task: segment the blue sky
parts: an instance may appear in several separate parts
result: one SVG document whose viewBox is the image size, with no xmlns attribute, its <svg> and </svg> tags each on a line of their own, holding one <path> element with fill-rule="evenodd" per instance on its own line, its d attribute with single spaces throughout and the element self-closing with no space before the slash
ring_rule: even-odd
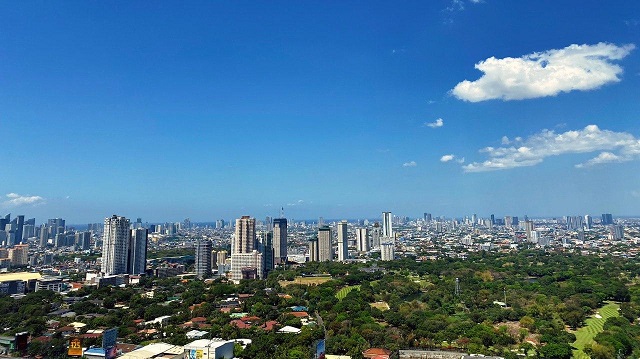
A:
<svg viewBox="0 0 640 359">
<path fill-rule="evenodd" d="M 64 216 L 70 223 L 94 222 L 114 213 L 150 221 L 231 219 L 244 214 L 260 217 L 277 214 L 282 206 L 288 218 L 372 218 L 387 210 L 414 218 L 425 212 L 446 216 L 530 215 L 539 216 L 591 214 L 640 215 L 640 3 L 633 1 L 437 1 L 395 2 L 304 1 L 244 2 L 96 2 L 0 2 L 0 130 L 3 163 L 0 183 L 0 211 L 38 217 Z"/>
</svg>

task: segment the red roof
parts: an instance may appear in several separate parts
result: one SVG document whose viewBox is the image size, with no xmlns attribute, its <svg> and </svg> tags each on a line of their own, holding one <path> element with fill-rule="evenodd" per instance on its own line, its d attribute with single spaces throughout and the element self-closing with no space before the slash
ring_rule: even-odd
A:
<svg viewBox="0 0 640 359">
<path fill-rule="evenodd" d="M 280 325 L 279 324 L 277 321 L 273 321 L 268 321 L 267 322 L 263 324 L 262 328 L 269 331 L 273 330 L 276 325 Z"/>
<path fill-rule="evenodd" d="M 389 357 L 391 353 L 391 351 L 386 349 L 380 348 L 371 348 L 366 350 L 362 353 L 365 358 L 374 359 L 389 359 Z"/>
<path fill-rule="evenodd" d="M 307 312 L 301 311 L 303 312 L 294 312 L 288 313 L 298 318 L 302 318 L 309 317 L 309 314 Z"/>
<path fill-rule="evenodd" d="M 241 329 L 246 329 L 251 328 L 251 325 L 246 323 L 239 319 L 235 319 L 237 320 L 232 320 L 230 323 L 230 325 L 235 326 Z"/>
<path fill-rule="evenodd" d="M 208 320 L 204 317 L 196 317 L 191 319 L 191 322 L 196 323 L 205 322 Z"/>
</svg>

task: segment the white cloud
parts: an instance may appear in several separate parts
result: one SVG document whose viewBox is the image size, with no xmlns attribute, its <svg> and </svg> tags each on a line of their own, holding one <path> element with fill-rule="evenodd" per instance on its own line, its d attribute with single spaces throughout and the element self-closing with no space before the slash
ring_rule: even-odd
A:
<svg viewBox="0 0 640 359">
<path fill-rule="evenodd" d="M 6 193 L 7 200 L 4 201 L 3 204 L 6 207 L 16 207 L 26 205 L 36 205 L 44 203 L 45 199 L 40 196 L 20 195 L 16 193 Z"/>
<path fill-rule="evenodd" d="M 605 163 L 618 162 L 622 162 L 626 161 L 626 159 L 613 153 L 609 152 L 601 152 L 599 155 L 591 159 L 584 163 L 575 165 L 575 167 L 579 168 L 590 167 L 596 165 Z"/>
<path fill-rule="evenodd" d="M 451 154 L 446 154 L 448 155 L 443 155 L 440 159 L 441 162 L 448 162 L 454 159 L 455 159 L 455 155 Z"/>
<path fill-rule="evenodd" d="M 619 76 L 623 71 L 621 67 L 611 62 L 625 58 L 636 46 L 632 44 L 618 46 L 606 43 L 599 43 L 594 45 L 571 45 L 562 49 L 555 49 L 530 54 L 517 58 L 510 57 L 499 59 L 491 57 L 476 64 L 475 68 L 484 73 L 482 77 L 475 81 L 465 80 L 457 84 L 451 92 L 457 98 L 471 102 L 476 102 L 494 99 L 511 100 L 518 100 L 550 96 L 554 96 L 562 92 L 568 92 L 576 90 L 590 90 L 598 88 L 606 84 L 620 81 Z"/>
<path fill-rule="evenodd" d="M 438 128 L 443 126 L 444 124 L 444 122 L 442 118 L 437 118 L 436 121 L 429 123 L 424 123 L 425 126 L 433 128 Z"/>
<path fill-rule="evenodd" d="M 463 156 L 462 158 L 456 159 L 456 162 L 460 164 L 463 164 L 465 162 L 465 158 Z"/>
<path fill-rule="evenodd" d="M 414 161 L 410 161 L 410 162 L 403 163 L 402 167 L 416 167 L 417 165 L 418 164 Z"/>
<path fill-rule="evenodd" d="M 579 168 L 587 167 L 605 163 L 629 161 L 640 157 L 640 140 L 629 133 L 606 130 L 602 130 L 595 125 L 588 125 L 584 129 L 559 133 L 546 129 L 525 139 L 520 139 L 518 146 L 500 147 L 487 147 L 478 151 L 487 155 L 488 159 L 483 162 L 474 162 L 463 166 L 464 172 L 478 172 L 508 169 L 527 166 L 531 166 L 541 163 L 546 157 L 575 153 L 588 153 L 602 151 L 598 156 L 584 163 L 575 166 Z"/>
</svg>

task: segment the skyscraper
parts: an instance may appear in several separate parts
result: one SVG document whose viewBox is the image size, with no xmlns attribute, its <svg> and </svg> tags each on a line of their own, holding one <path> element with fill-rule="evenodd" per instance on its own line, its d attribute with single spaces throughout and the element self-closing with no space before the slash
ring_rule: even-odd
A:
<svg viewBox="0 0 640 359">
<path fill-rule="evenodd" d="M 392 213 L 390 212 L 383 212 L 382 215 L 382 236 L 385 237 L 389 238 L 393 238 L 392 219 Z"/>
<path fill-rule="evenodd" d="M 342 220 L 342 221 L 338 223 L 337 235 L 338 253 L 338 260 L 343 261 L 349 258 L 348 249 L 348 234 L 347 227 L 348 223 L 346 220 Z"/>
<path fill-rule="evenodd" d="M 589 215 L 585 215 L 584 218 L 585 228 L 588 230 L 592 229 L 593 225 L 593 220 L 591 216 Z"/>
<path fill-rule="evenodd" d="M 243 216 L 239 219 L 236 219 L 235 235 L 232 248 L 232 255 L 236 253 L 249 253 L 254 250 L 255 246 L 256 237 L 255 228 L 255 218 L 251 218 L 248 216 Z"/>
<path fill-rule="evenodd" d="M 369 232 L 368 228 L 358 228 L 357 232 L 356 233 L 356 242 L 357 250 L 360 252 L 368 252 L 370 249 Z"/>
<path fill-rule="evenodd" d="M 285 263 L 287 259 L 287 218 L 277 218 L 273 220 L 273 238 L 274 260 L 275 264 Z"/>
<path fill-rule="evenodd" d="M 395 256 L 395 247 L 394 243 L 390 242 L 386 242 L 381 244 L 381 260 L 386 261 L 394 260 Z"/>
<path fill-rule="evenodd" d="M 127 273 L 128 256 L 129 248 L 130 230 L 129 232 L 130 223 L 129 219 L 120 216 L 112 215 L 114 216 L 105 218 L 104 224 L 103 247 L 102 255 L 101 272 L 107 275 Z"/>
<path fill-rule="evenodd" d="M 309 255 L 309 260 L 310 262 L 314 262 L 318 261 L 319 254 L 318 241 L 318 237 L 316 236 L 308 239 Z"/>
<path fill-rule="evenodd" d="M 318 239 L 317 243 L 318 253 L 318 261 L 332 261 L 334 256 L 332 241 L 332 237 L 331 228 L 328 226 L 323 226 L 318 229 Z"/>
<path fill-rule="evenodd" d="M 243 216 L 239 219 L 236 219 L 236 223 L 235 234 L 232 247 L 231 262 L 231 279 L 237 282 L 242 279 L 263 278 L 264 272 L 264 261 L 262 253 L 256 250 L 256 244 L 255 219 L 248 216 Z"/>
<path fill-rule="evenodd" d="M 210 240 L 198 239 L 195 245 L 195 268 L 196 276 L 201 279 L 207 278 L 211 276 L 212 270 L 212 262 L 211 258 L 212 254 L 212 244 Z"/>
<path fill-rule="evenodd" d="M 601 224 L 604 225 L 611 225 L 614 223 L 613 220 L 612 214 L 604 213 L 606 214 L 602 214 L 602 219 Z"/>
<path fill-rule="evenodd" d="M 381 239 L 380 241 L 381 235 L 381 229 L 379 223 L 375 222 L 373 226 L 372 231 L 372 248 L 378 248 L 380 247 Z"/>
<path fill-rule="evenodd" d="M 146 269 L 147 246 L 148 234 L 148 230 L 145 228 L 137 228 L 131 230 L 131 236 L 128 255 L 128 274 L 141 274 L 145 273 Z"/>
</svg>

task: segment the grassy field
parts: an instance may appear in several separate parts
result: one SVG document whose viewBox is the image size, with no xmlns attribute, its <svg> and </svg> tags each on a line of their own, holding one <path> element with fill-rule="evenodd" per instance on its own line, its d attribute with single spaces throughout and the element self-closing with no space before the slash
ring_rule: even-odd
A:
<svg viewBox="0 0 640 359">
<path fill-rule="evenodd" d="M 382 311 L 385 311 L 390 309 L 390 308 L 387 302 L 382 301 L 380 302 L 370 303 L 370 306 L 378 309 Z"/>
<path fill-rule="evenodd" d="M 282 286 L 285 286 L 293 284 L 312 285 L 318 285 L 326 282 L 332 279 L 332 277 L 331 276 L 309 277 L 302 277 L 298 276 L 292 281 L 281 281 L 278 283 Z"/>
<path fill-rule="evenodd" d="M 336 297 L 340 300 L 341 300 L 346 297 L 346 295 L 350 292 L 355 289 L 358 289 L 359 291 L 360 285 L 356 285 L 354 286 L 348 286 L 341 289 L 336 295 Z"/>
<path fill-rule="evenodd" d="M 584 353 L 583 350 L 586 344 L 594 343 L 593 338 L 599 333 L 603 331 L 603 326 L 607 318 L 619 316 L 619 312 L 618 311 L 619 305 L 615 303 L 609 302 L 597 311 L 596 315 L 602 316 L 598 319 L 595 315 L 587 319 L 584 327 L 580 328 L 574 333 L 576 336 L 576 340 L 572 345 L 578 349 L 573 351 L 573 358 L 578 359 L 589 359 L 589 356 Z"/>
</svg>

